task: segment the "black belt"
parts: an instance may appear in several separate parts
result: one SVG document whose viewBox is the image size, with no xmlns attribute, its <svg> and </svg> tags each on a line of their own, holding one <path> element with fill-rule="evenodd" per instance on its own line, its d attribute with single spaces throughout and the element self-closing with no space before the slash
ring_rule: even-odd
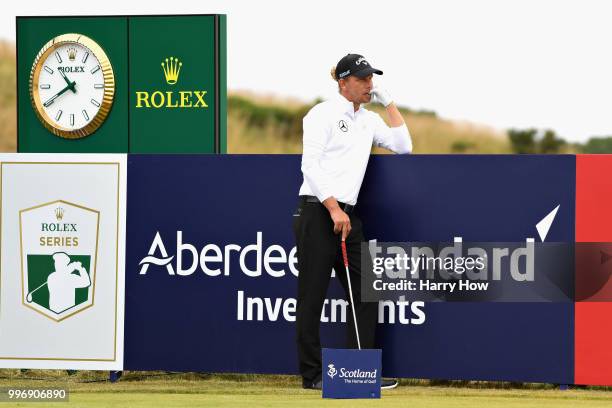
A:
<svg viewBox="0 0 612 408">
<path fill-rule="evenodd" d="M 338 202 L 338 203 L 340 207 L 345 213 L 349 214 L 353 212 L 355 207 L 354 205 L 346 204 L 347 203 Z M 300 196 L 303 202 L 313 203 L 317 203 L 321 204 L 319 200 L 316 196 L 306 195 L 302 195 L 304 196 Z"/>
</svg>

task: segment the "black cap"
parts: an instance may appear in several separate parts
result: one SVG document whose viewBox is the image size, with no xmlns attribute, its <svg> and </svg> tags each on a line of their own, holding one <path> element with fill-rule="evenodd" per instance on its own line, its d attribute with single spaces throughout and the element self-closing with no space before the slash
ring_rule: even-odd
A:
<svg viewBox="0 0 612 408">
<path fill-rule="evenodd" d="M 346 54 L 337 64 L 335 72 L 336 79 L 342 79 L 352 75 L 362 78 L 371 74 L 383 75 L 382 71 L 372 67 L 368 61 L 361 55 L 357 54 Z"/>
</svg>

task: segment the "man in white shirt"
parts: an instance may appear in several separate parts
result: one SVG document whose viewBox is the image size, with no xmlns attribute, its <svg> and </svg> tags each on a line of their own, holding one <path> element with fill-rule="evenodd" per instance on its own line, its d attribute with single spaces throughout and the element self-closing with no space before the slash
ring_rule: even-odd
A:
<svg viewBox="0 0 612 408">
<path fill-rule="evenodd" d="M 373 348 L 378 309 L 377 302 L 361 302 L 361 243 L 365 241 L 361 222 L 354 210 L 373 144 L 398 153 L 410 153 L 412 149 L 410 134 L 398 109 L 387 92 L 373 86 L 372 74 L 383 75 L 382 71 L 372 67 L 360 54 L 348 54 L 340 60 L 332 72 L 332 77 L 338 84 L 339 93 L 335 98 L 315 105 L 303 119 L 303 151 L 301 168 L 304 181 L 299 191 L 300 203 L 293 220 L 294 233 L 296 238 L 299 275 L 296 319 L 299 366 L 304 388 L 321 389 L 321 349 L 319 331 L 321 313 L 333 267 L 348 297 L 349 290 L 340 248 L 341 239 L 346 241 L 354 300 L 362 348 Z M 385 105 L 389 127 L 377 113 L 366 110 L 362 105 L 373 101 Z M 358 348 L 350 306 L 347 313 L 349 348 Z M 383 380 L 383 388 L 391 388 L 397 385 L 396 380 Z"/>
</svg>

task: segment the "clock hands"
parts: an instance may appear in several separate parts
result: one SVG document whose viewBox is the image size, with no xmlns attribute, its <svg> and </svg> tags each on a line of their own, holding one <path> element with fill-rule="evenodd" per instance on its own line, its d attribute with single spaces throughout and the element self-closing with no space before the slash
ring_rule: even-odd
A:
<svg viewBox="0 0 612 408">
<path fill-rule="evenodd" d="M 70 81 L 62 70 L 58 69 L 58 70 L 68 85 L 69 89 L 74 93 L 76 93 L 75 86 L 75 82 L 72 82 Z"/>
<path fill-rule="evenodd" d="M 44 107 L 47 107 L 51 105 L 54 101 L 56 99 L 67 91 L 72 89 L 74 93 L 74 86 L 77 84 L 74 81 L 70 83 L 66 87 L 53 96 L 45 102 L 43 104 Z"/>
<path fill-rule="evenodd" d="M 74 81 L 70 81 L 62 70 L 58 69 L 58 70 L 67 84 L 67 86 L 55 95 L 46 101 L 42 106 L 47 107 L 51 105 L 55 100 L 57 98 L 67 91 L 67 90 L 71 90 L 73 93 L 77 93 L 75 88 L 76 82 Z"/>
</svg>

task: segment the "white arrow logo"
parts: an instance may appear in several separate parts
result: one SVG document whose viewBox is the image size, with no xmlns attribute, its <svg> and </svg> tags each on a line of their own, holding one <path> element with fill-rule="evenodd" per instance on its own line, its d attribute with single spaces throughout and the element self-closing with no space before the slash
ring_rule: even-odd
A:
<svg viewBox="0 0 612 408">
<path fill-rule="evenodd" d="M 547 235 L 552 224 L 559 209 L 560 205 L 558 205 L 540 221 L 536 224 L 536 228 L 538 232 L 542 242 L 544 242 Z"/>
</svg>

